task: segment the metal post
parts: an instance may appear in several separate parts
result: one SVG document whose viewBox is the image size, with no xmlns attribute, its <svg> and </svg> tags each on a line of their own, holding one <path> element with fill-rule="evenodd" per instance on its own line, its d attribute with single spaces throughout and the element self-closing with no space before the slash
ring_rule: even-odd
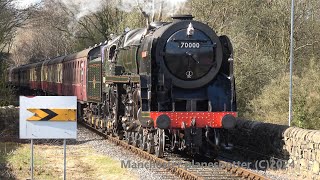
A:
<svg viewBox="0 0 320 180">
<path fill-rule="evenodd" d="M 34 155 L 33 141 L 33 139 L 31 139 L 31 180 L 33 180 L 33 174 L 34 160 L 33 153 Z"/>
<path fill-rule="evenodd" d="M 62 179 L 66 180 L 66 140 L 65 138 L 63 143 L 64 147 L 64 178 Z"/>
<path fill-rule="evenodd" d="M 289 127 L 291 125 L 292 117 L 292 73 L 294 56 L 293 53 L 293 42 L 294 24 L 294 0 L 292 0 L 291 5 L 291 26 L 290 43 L 290 80 L 289 97 L 289 116 L 288 123 Z"/>
</svg>

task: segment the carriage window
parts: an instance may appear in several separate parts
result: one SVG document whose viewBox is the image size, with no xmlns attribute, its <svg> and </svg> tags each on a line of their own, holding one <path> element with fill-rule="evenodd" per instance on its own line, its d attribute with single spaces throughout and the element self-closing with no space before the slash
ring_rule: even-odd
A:
<svg viewBox="0 0 320 180">
<path fill-rule="evenodd" d="M 114 57 L 116 48 L 116 45 L 114 45 L 110 47 L 109 52 L 109 61 L 112 61 Z"/>
<path fill-rule="evenodd" d="M 80 82 L 84 81 L 83 80 L 83 74 L 84 62 L 81 61 L 81 65 L 80 74 Z"/>
<path fill-rule="evenodd" d="M 71 66 L 71 63 L 69 63 L 68 66 L 69 67 L 67 71 L 68 73 L 68 82 L 71 82 L 71 77 L 70 79 L 71 75 L 69 74 L 71 74 L 70 70 Z"/>
<path fill-rule="evenodd" d="M 58 82 L 59 84 L 61 81 L 60 82 L 61 78 L 61 67 L 62 66 L 58 65 L 58 80 L 57 78 Z"/>
<path fill-rule="evenodd" d="M 73 61 L 73 70 L 72 77 L 72 81 L 75 82 L 75 63 Z"/>
<path fill-rule="evenodd" d="M 48 79 L 48 69 L 49 68 L 45 67 L 45 81 L 49 80 Z"/>
<path fill-rule="evenodd" d="M 78 61 L 77 66 L 77 81 L 79 84 L 80 80 L 80 76 L 79 78 L 80 74 L 80 61 Z"/>
<path fill-rule="evenodd" d="M 88 60 L 90 61 L 94 60 L 98 58 L 101 58 L 101 55 L 100 46 L 99 46 L 95 48 L 90 51 L 89 54 Z"/>
<path fill-rule="evenodd" d="M 60 65 L 60 83 L 62 83 L 62 79 L 63 75 L 62 74 L 62 69 L 61 71 L 62 67 L 61 66 L 63 65 Z"/>
<path fill-rule="evenodd" d="M 57 65 L 57 77 L 56 82 L 59 83 L 60 81 L 59 82 L 60 78 L 60 72 L 59 65 Z"/>
</svg>

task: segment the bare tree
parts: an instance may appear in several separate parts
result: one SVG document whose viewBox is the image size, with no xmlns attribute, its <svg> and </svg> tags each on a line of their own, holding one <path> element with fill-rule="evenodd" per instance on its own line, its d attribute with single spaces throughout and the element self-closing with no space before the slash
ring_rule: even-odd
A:
<svg viewBox="0 0 320 180">
<path fill-rule="evenodd" d="M 21 10 L 15 9 L 12 3 L 12 0 L 0 0 L 0 10 L 1 8 L 0 15 L 0 52 L 1 52 L 6 48 L 7 48 L 9 53 L 11 45 L 11 43 L 13 39 L 15 34 L 16 28 L 21 26 L 29 16 L 28 12 L 29 8 L 27 9 Z"/>
</svg>

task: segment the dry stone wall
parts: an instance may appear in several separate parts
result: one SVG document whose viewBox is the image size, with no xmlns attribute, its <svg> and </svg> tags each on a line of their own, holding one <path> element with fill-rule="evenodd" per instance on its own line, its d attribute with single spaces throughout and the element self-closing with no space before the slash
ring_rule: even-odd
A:
<svg viewBox="0 0 320 180">
<path fill-rule="evenodd" d="M 287 168 L 294 171 L 298 174 L 307 174 L 320 179 L 320 130 L 309 130 L 293 127 L 258 122 L 238 119 L 235 129 L 231 131 L 231 140 L 234 145 L 234 151 L 238 153 L 245 158 L 254 160 L 269 159 L 277 159 L 285 162 L 283 168 Z"/>
</svg>

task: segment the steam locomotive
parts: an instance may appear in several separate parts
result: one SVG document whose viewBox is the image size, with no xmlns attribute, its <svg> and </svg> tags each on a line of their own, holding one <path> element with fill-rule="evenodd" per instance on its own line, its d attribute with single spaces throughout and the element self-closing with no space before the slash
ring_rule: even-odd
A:
<svg viewBox="0 0 320 180">
<path fill-rule="evenodd" d="M 232 146 L 228 143 L 228 130 L 234 128 L 236 121 L 236 103 L 235 82 L 233 74 L 233 51 L 231 42 L 227 36 L 218 36 L 208 25 L 193 20 L 192 15 L 178 15 L 173 17 L 173 22 L 154 22 L 145 28 L 129 30 L 105 43 L 84 50 L 80 52 L 14 68 L 10 70 L 9 79 L 10 83 L 26 93 L 26 91 L 39 95 L 73 95 L 78 97 L 78 117 L 103 132 L 117 136 L 131 144 L 156 155 L 161 158 L 167 149 L 174 151 L 184 151 L 192 155 L 202 154 L 214 158 L 222 144 L 227 148 Z"/>
</svg>

